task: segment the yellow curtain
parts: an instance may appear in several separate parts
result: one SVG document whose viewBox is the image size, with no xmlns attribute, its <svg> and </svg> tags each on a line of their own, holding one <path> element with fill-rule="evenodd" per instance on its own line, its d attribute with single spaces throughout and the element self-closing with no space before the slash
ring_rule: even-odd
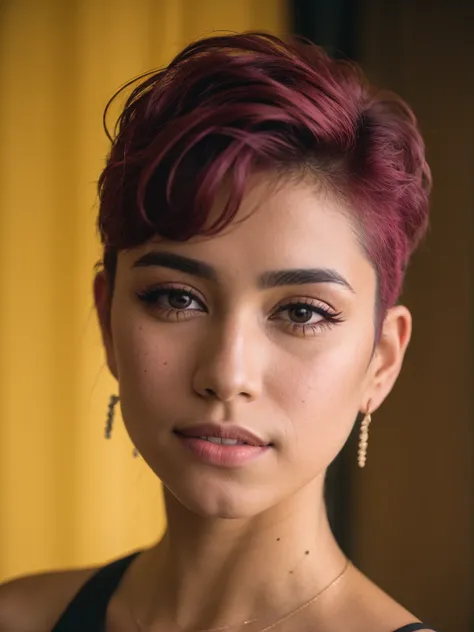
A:
<svg viewBox="0 0 474 632">
<path fill-rule="evenodd" d="M 116 420 L 113 438 L 109 443 L 103 437 L 108 398 L 116 388 L 106 369 L 92 305 L 93 265 L 101 255 L 95 228 L 97 179 L 108 147 L 101 125 L 102 108 L 116 88 L 130 78 L 165 63 L 189 41 L 217 30 L 264 29 L 279 34 L 285 30 L 285 0 L 10 0 L 0 4 L 0 298 L 0 580 L 40 570 L 98 563 L 155 541 L 165 529 L 161 487 L 140 458 L 132 458 L 132 448 L 120 420 Z"/>
</svg>

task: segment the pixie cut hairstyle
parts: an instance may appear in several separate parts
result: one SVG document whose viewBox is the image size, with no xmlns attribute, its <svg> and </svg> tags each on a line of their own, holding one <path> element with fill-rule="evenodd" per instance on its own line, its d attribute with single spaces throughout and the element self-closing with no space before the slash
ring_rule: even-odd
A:
<svg viewBox="0 0 474 632">
<path fill-rule="evenodd" d="M 356 64 L 331 58 L 319 46 L 297 39 L 285 41 L 265 33 L 251 33 L 206 38 L 187 46 L 164 70 L 148 73 L 124 87 L 135 85 L 116 124 L 111 149 L 99 181 L 99 230 L 104 250 L 104 269 L 113 285 L 118 251 L 140 246 L 154 236 L 183 241 L 197 235 L 214 235 L 230 224 L 240 205 L 248 176 L 257 171 L 273 172 L 280 176 L 300 174 L 315 179 L 348 202 L 350 218 L 377 276 L 379 313 L 383 314 L 398 300 L 408 259 L 427 230 L 431 176 L 425 157 L 424 144 L 411 108 L 396 95 L 371 87 Z M 210 224 L 208 214 L 223 181 L 229 184 L 229 194 L 219 216 Z"/>
</svg>

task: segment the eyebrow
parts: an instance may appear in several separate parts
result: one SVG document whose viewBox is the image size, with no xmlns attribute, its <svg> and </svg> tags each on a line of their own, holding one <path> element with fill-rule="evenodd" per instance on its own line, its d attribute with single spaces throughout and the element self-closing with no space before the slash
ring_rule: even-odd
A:
<svg viewBox="0 0 474 632">
<path fill-rule="evenodd" d="M 279 270 L 266 272 L 259 276 L 257 283 L 258 288 L 264 290 L 279 286 L 328 283 L 337 284 L 345 287 L 354 293 L 353 289 L 347 280 L 334 270 L 325 268 L 302 268 L 298 269 Z M 132 268 L 149 267 L 163 267 L 175 270 L 214 282 L 218 281 L 219 276 L 215 268 L 204 262 L 170 252 L 160 251 L 150 251 L 134 262 Z"/>
</svg>

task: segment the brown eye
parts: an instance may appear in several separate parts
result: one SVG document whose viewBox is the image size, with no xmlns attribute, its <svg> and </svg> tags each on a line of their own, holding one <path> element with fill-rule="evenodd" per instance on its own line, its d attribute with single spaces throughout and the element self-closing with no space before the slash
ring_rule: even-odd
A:
<svg viewBox="0 0 474 632">
<path fill-rule="evenodd" d="M 299 324 L 304 324 L 310 321 L 315 312 L 314 310 L 304 306 L 297 306 L 288 310 L 288 313 L 293 321 Z"/>
<path fill-rule="evenodd" d="M 177 290 L 173 290 L 169 292 L 168 298 L 168 302 L 171 307 L 178 310 L 185 309 L 189 308 L 193 301 L 192 297 L 189 293 L 182 291 Z"/>
<path fill-rule="evenodd" d="M 292 334 L 307 335 L 312 334 L 314 335 L 321 330 L 330 328 L 335 324 L 343 322 L 340 312 L 335 313 L 322 303 L 317 303 L 312 299 L 308 298 L 296 301 L 292 301 L 280 306 L 271 318 L 273 320 L 279 320 Z"/>
<path fill-rule="evenodd" d="M 168 316 L 172 314 L 180 314 L 180 319 L 184 315 L 207 311 L 203 302 L 195 293 L 185 289 L 169 287 L 160 287 L 147 290 L 137 294 L 138 299 L 146 305 L 152 310 L 159 312 Z"/>
</svg>

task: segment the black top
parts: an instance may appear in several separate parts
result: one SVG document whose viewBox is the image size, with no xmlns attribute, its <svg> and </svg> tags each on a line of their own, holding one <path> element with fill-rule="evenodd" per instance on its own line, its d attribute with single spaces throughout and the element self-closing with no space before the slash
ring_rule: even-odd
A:
<svg viewBox="0 0 474 632">
<path fill-rule="evenodd" d="M 108 603 L 111 597 L 118 586 L 127 568 L 139 553 L 137 552 L 115 561 L 98 570 L 82 587 L 70 603 L 51 632 L 105 632 L 105 620 Z M 414 623 L 398 629 L 393 632 L 412 632 L 424 630 L 434 631 L 426 625 L 421 623 Z"/>
</svg>

